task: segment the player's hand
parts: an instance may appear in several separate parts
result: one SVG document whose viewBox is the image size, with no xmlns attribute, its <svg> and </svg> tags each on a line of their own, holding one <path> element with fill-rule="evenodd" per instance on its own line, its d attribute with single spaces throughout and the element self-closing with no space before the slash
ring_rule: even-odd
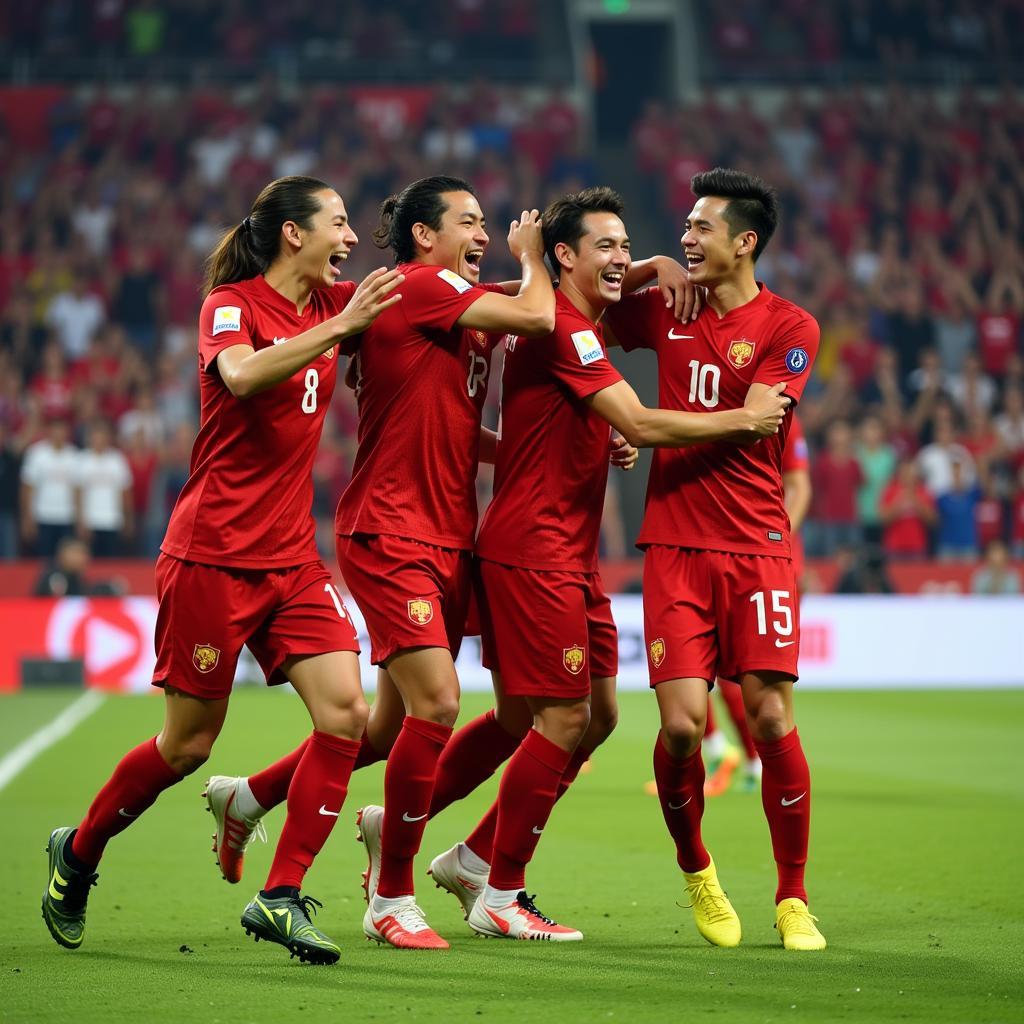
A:
<svg viewBox="0 0 1024 1024">
<path fill-rule="evenodd" d="M 346 307 L 335 319 L 343 334 L 347 335 L 359 333 L 364 330 L 386 309 L 398 303 L 402 297 L 400 293 L 391 294 L 406 278 L 396 269 L 388 270 L 382 267 L 373 271 L 361 281 Z"/>
<path fill-rule="evenodd" d="M 639 454 L 638 449 L 634 447 L 624 438 L 618 435 L 612 435 L 610 442 L 610 464 L 626 471 L 633 469 L 637 462 Z"/>
<path fill-rule="evenodd" d="M 752 430 L 760 437 L 766 437 L 774 435 L 778 432 L 787 410 L 792 403 L 791 399 L 783 394 L 787 384 L 783 382 L 756 396 L 744 407 L 749 416 Z"/>
<path fill-rule="evenodd" d="M 691 284 L 687 270 L 676 260 L 665 257 L 658 259 L 657 266 L 658 272 L 657 285 L 665 302 L 666 308 L 672 309 L 673 315 L 678 321 L 685 323 L 695 320 L 704 304 L 704 289 Z"/>
<path fill-rule="evenodd" d="M 512 220 L 507 240 L 510 252 L 518 262 L 526 252 L 532 252 L 542 257 L 544 253 L 544 247 L 541 226 L 541 216 L 538 210 L 534 209 L 529 211 L 523 209 L 520 220 Z"/>
</svg>

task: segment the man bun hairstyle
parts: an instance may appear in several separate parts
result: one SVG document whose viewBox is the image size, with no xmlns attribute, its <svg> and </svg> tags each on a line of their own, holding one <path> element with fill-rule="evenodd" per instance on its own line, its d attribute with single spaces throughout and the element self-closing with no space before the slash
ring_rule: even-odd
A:
<svg viewBox="0 0 1024 1024">
<path fill-rule="evenodd" d="M 306 176 L 286 176 L 273 181 L 264 187 L 253 204 L 249 214 L 237 225 L 225 232 L 205 263 L 204 296 L 218 286 L 252 278 L 264 273 L 281 251 L 281 227 L 288 220 L 307 230 L 312 227 L 312 219 L 322 206 L 317 194 L 332 187 L 319 179 Z"/>
<path fill-rule="evenodd" d="M 577 253 L 579 241 L 585 233 L 583 221 L 587 213 L 610 213 L 621 218 L 624 212 L 624 203 L 620 194 L 608 186 L 596 186 L 563 196 L 553 201 L 542 214 L 542 231 L 545 253 L 553 273 L 557 276 L 562 268 L 554 251 L 558 244 L 567 244 Z"/>
<path fill-rule="evenodd" d="M 691 190 L 697 198 L 709 196 L 724 198 L 729 200 L 723 215 L 730 229 L 730 236 L 734 237 L 742 231 L 754 231 L 758 237 L 753 253 L 753 262 L 757 261 L 776 229 L 779 217 L 778 199 L 775 189 L 758 177 L 735 169 L 717 167 L 712 170 L 695 174 L 691 180 Z"/>
<path fill-rule="evenodd" d="M 450 176 L 436 175 L 414 181 L 400 192 L 387 198 L 380 206 L 378 227 L 372 235 L 377 248 L 391 249 L 398 264 L 412 261 L 416 255 L 415 242 L 412 235 L 412 226 L 417 223 L 423 223 L 435 231 L 439 230 L 444 212 L 449 208 L 443 197 L 444 193 L 467 192 L 475 196 L 475 190 L 464 180 Z"/>
</svg>

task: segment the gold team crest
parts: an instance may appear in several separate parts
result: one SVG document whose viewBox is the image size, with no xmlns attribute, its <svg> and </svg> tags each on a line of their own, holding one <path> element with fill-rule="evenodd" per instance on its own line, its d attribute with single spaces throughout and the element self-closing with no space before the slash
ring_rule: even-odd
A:
<svg viewBox="0 0 1024 1024">
<path fill-rule="evenodd" d="M 424 625 L 430 622 L 433 617 L 433 608 L 432 603 L 427 599 L 419 598 L 408 601 L 408 613 L 410 620 L 419 625 Z"/>
<path fill-rule="evenodd" d="M 483 348 L 485 348 L 487 343 L 487 336 L 485 332 L 478 330 L 472 330 L 471 333 L 474 341 Z"/>
<path fill-rule="evenodd" d="M 573 676 L 577 675 L 582 671 L 585 661 L 585 650 L 577 644 L 571 647 L 563 650 L 563 665 Z"/>
<path fill-rule="evenodd" d="M 751 361 L 755 348 L 755 343 L 744 339 L 741 339 L 732 341 L 728 352 L 728 357 L 731 363 L 738 368 L 744 367 Z"/>
<path fill-rule="evenodd" d="M 650 659 L 655 668 L 660 668 L 665 658 L 666 650 L 665 640 L 659 638 L 652 641 L 649 646 Z"/>
<path fill-rule="evenodd" d="M 218 663 L 220 654 L 219 650 L 207 644 L 196 644 L 194 649 L 193 658 L 193 665 L 202 673 L 207 673 L 213 670 Z"/>
</svg>

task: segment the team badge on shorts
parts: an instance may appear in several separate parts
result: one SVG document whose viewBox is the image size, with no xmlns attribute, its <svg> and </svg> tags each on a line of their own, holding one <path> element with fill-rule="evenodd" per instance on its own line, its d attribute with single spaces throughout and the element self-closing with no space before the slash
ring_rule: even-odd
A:
<svg viewBox="0 0 1024 1024">
<path fill-rule="evenodd" d="M 666 645 L 664 639 L 659 638 L 652 641 L 649 646 L 649 653 L 651 662 L 655 668 L 660 668 L 665 659 L 666 651 Z"/>
<path fill-rule="evenodd" d="M 478 330 L 472 330 L 471 333 L 473 340 L 482 347 L 486 347 L 487 339 L 487 335 L 485 332 Z"/>
<path fill-rule="evenodd" d="M 196 644 L 193 653 L 193 665 L 202 673 L 207 673 L 213 670 L 219 662 L 220 651 L 217 649 L 207 644 Z"/>
<path fill-rule="evenodd" d="M 434 613 L 432 603 L 427 599 L 418 598 L 408 601 L 408 615 L 411 621 L 419 625 L 425 625 L 431 621 Z"/>
<path fill-rule="evenodd" d="M 751 361 L 755 348 L 755 342 L 750 342 L 746 338 L 732 341 L 728 353 L 728 357 L 731 363 L 738 368 L 744 367 Z"/>
<path fill-rule="evenodd" d="M 577 675 L 582 671 L 585 661 L 585 652 L 583 648 L 578 645 L 563 650 L 563 665 L 573 676 Z"/>
</svg>

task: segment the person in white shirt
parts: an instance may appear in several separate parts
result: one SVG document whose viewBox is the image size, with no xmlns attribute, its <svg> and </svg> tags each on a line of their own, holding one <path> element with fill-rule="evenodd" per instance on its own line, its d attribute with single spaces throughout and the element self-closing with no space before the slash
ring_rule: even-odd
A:
<svg viewBox="0 0 1024 1024">
<path fill-rule="evenodd" d="M 77 481 L 79 489 L 79 535 L 89 544 L 92 555 L 97 558 L 116 557 L 123 554 L 125 541 L 132 531 L 131 474 L 129 464 L 123 453 L 112 445 L 112 430 L 107 422 L 98 420 L 93 423 L 88 432 L 88 447 L 80 453 L 77 465 Z"/>
<path fill-rule="evenodd" d="M 87 354 L 91 340 L 107 318 L 105 308 L 100 298 L 88 290 L 84 281 L 79 277 L 71 287 L 58 293 L 51 299 L 46 312 L 46 323 L 54 329 L 66 358 L 71 361 L 79 360 Z"/>
<path fill-rule="evenodd" d="M 74 533 L 76 521 L 76 493 L 79 469 L 78 464 L 79 450 L 70 443 L 70 425 L 64 418 L 54 418 L 49 425 L 47 437 L 27 447 L 21 469 L 21 530 L 28 548 L 40 557 L 53 558 L 61 539 Z"/>
</svg>

